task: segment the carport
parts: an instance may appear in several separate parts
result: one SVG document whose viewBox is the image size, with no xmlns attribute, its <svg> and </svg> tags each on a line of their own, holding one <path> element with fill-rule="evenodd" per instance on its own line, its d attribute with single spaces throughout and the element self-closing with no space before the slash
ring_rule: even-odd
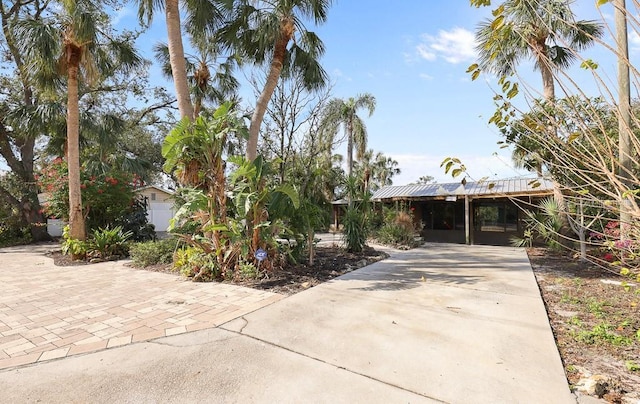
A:
<svg viewBox="0 0 640 404">
<path fill-rule="evenodd" d="M 401 186 L 386 186 L 375 192 L 372 198 L 376 202 L 388 205 L 403 206 L 413 212 L 416 225 L 422 228 L 420 232 L 425 241 L 467 244 L 508 245 L 513 236 L 523 237 L 524 228 L 525 209 L 533 209 L 542 198 L 553 195 L 553 183 L 545 179 L 517 178 L 510 179 L 460 183 L 425 184 Z"/>
</svg>

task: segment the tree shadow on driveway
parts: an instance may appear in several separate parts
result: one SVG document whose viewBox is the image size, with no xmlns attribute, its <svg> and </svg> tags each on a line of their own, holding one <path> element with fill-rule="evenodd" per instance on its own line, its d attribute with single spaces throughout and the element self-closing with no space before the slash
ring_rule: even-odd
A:
<svg viewBox="0 0 640 404">
<path fill-rule="evenodd" d="M 371 291 L 392 291 L 413 289 L 419 287 L 421 283 L 433 283 L 458 286 L 463 285 L 471 285 L 476 284 L 485 278 L 481 275 L 476 275 L 445 273 L 423 269 L 409 269 L 402 271 L 396 266 L 393 271 L 375 270 L 371 271 L 366 268 L 359 271 L 355 271 L 336 279 L 336 281 L 363 281 L 367 283 L 362 286 L 356 286 L 348 289 L 354 290 Z"/>
</svg>

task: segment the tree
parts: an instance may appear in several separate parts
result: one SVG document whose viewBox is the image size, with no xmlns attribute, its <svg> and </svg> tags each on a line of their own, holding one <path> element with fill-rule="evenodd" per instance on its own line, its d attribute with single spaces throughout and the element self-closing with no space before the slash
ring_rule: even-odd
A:
<svg viewBox="0 0 640 404">
<path fill-rule="evenodd" d="M 630 154 L 632 150 L 631 143 L 631 111 L 630 78 L 627 18 L 626 13 L 627 13 L 625 0 L 614 0 L 617 49 L 618 57 L 618 100 L 619 122 L 619 163 L 618 174 L 625 185 L 630 189 L 634 186 L 632 170 L 633 162 Z M 621 199 L 620 216 L 621 235 L 623 239 L 628 238 L 628 228 L 632 218 L 628 206 L 630 203 L 630 197 L 623 195 Z"/>
<path fill-rule="evenodd" d="M 173 78 L 180 117 L 192 120 L 194 116 L 194 107 L 191 100 L 187 74 L 187 63 L 185 57 L 180 12 L 180 0 L 172 0 L 158 1 L 154 0 L 138 0 L 138 17 L 143 25 L 149 26 L 156 11 L 164 7 L 168 41 L 167 46 L 170 65 Z M 186 26 L 191 33 L 211 32 L 221 21 L 222 16 L 214 2 L 205 0 L 190 0 L 185 2 L 187 17 Z"/>
<path fill-rule="evenodd" d="M 367 130 L 363 120 L 357 115 L 359 109 L 367 109 L 370 117 L 375 110 L 376 102 L 375 97 L 368 93 L 365 93 L 345 100 L 338 98 L 331 99 L 327 106 L 320 126 L 335 138 L 341 126 L 343 127 L 347 140 L 347 175 L 351 177 L 353 169 L 353 149 L 355 144 L 357 151 L 357 157 L 362 158 L 366 152 L 367 144 Z"/>
<path fill-rule="evenodd" d="M 577 58 L 576 53 L 593 44 L 603 33 L 603 26 L 592 21 L 576 21 L 570 6 L 571 1 L 563 0 L 533 1 L 505 0 L 494 12 L 494 19 L 482 21 L 476 32 L 477 48 L 479 59 L 478 64 L 480 69 L 501 76 L 507 76 L 516 72 L 516 67 L 523 59 L 532 58 L 542 77 L 544 99 L 551 101 L 555 96 L 554 70 L 567 68 Z"/>
<path fill-rule="evenodd" d="M 599 7 L 612 2 L 616 15 L 616 28 L 620 28 L 620 36 L 615 45 L 599 40 L 595 35 L 589 38 L 602 45 L 602 62 L 582 58 L 575 48 L 567 51 L 581 62 L 580 66 L 592 75 L 594 86 L 584 77 L 568 76 L 559 69 L 552 70 L 556 83 L 560 83 L 565 97 L 548 102 L 538 100 L 538 96 L 523 86 L 529 111 L 522 111 L 503 94 L 495 97 L 501 104 L 492 121 L 504 132 L 508 142 L 514 141 L 521 146 L 523 155 L 536 157 L 547 169 L 556 183 L 562 186 L 566 203 L 559 206 L 571 227 L 577 234 L 577 239 L 563 232 L 560 236 L 564 245 L 570 247 L 579 241 L 581 256 L 587 255 L 590 259 L 636 281 L 640 278 L 640 224 L 640 162 L 638 158 L 640 147 L 640 118 L 636 106 L 632 105 L 630 116 L 625 113 L 627 101 L 617 97 L 627 92 L 626 84 L 620 89 L 609 83 L 614 72 L 608 70 L 608 61 L 615 59 L 619 60 L 620 78 L 624 79 L 629 67 L 630 82 L 638 81 L 639 73 L 629 60 L 624 49 L 626 29 L 622 28 L 627 17 L 632 19 L 630 10 L 625 11 L 624 1 L 598 1 Z M 621 228 L 621 216 L 628 215 L 627 238 Z M 472 4 L 486 5 L 488 0 L 472 0 Z M 632 35 L 638 35 L 638 27 L 631 23 Z M 474 77 L 478 74 L 477 66 L 472 66 Z M 503 24 L 496 19 L 496 31 Z M 504 13 L 503 9 L 494 11 L 497 16 Z M 565 19 L 570 28 L 573 23 L 571 19 Z M 616 32 L 611 25 L 607 32 Z M 559 236 L 557 229 L 553 229 L 554 235 Z"/>
<path fill-rule="evenodd" d="M 79 107 L 79 85 L 82 80 L 91 83 L 102 76 L 113 74 L 116 69 L 127 70 L 141 65 L 142 60 L 134 50 L 129 38 L 119 38 L 109 35 L 100 22 L 109 20 L 95 5 L 87 1 L 79 2 L 65 2 L 61 12 L 49 20 L 39 19 L 29 19 L 20 21 L 15 25 L 16 37 L 20 39 L 21 52 L 28 61 L 34 75 L 43 88 L 55 86 L 60 78 L 66 79 L 67 101 L 67 147 L 66 152 L 69 174 L 69 216 L 70 238 L 84 241 L 86 235 L 80 188 Z"/>
<path fill-rule="evenodd" d="M 218 225 L 227 226 L 227 195 L 225 171 L 226 166 L 225 155 L 228 139 L 233 136 L 246 137 L 246 127 L 233 109 L 231 103 L 227 102 L 216 109 L 211 116 L 200 116 L 193 121 L 181 120 L 165 139 L 162 148 L 162 153 L 166 160 L 164 167 L 167 174 L 175 171 L 181 183 L 199 190 L 205 193 L 207 201 L 207 218 L 203 224 L 204 228 L 212 228 Z M 224 243 L 220 230 L 206 230 L 213 239 L 213 249 L 219 251 L 223 251 Z M 218 258 L 221 263 L 223 258 L 218 254 Z"/>
<path fill-rule="evenodd" d="M 401 171 L 398 167 L 398 162 L 380 152 L 374 154 L 373 150 L 369 149 L 355 165 L 355 170 L 362 179 L 362 187 L 364 192 L 374 191 L 386 185 L 393 185 L 392 177 L 401 173 Z"/>
<path fill-rule="evenodd" d="M 427 175 L 423 175 L 425 176 L 421 176 L 415 183 L 416 184 L 424 185 L 428 184 L 433 183 L 435 182 L 435 178 L 433 176 Z"/>
<path fill-rule="evenodd" d="M 321 145 L 318 130 L 318 123 L 323 110 L 330 96 L 330 86 L 325 87 L 322 91 L 308 91 L 300 79 L 294 78 L 286 78 L 279 81 L 266 112 L 264 122 L 263 140 L 258 151 L 265 156 L 277 158 L 280 162 L 279 173 L 279 183 L 292 182 L 300 185 L 307 179 L 304 174 L 292 173 L 298 161 L 303 160 L 305 165 L 311 162 L 307 157 L 312 157 L 311 161 L 319 158 L 328 149 L 333 149 L 333 145 Z M 255 92 L 259 94 L 264 85 L 259 80 L 254 78 L 251 82 Z M 307 142 L 312 142 L 309 148 Z"/>
<path fill-rule="evenodd" d="M 268 72 L 264 87 L 258 98 L 251 118 L 246 153 L 247 159 L 251 161 L 256 158 L 260 130 L 267 107 L 281 75 L 289 77 L 299 76 L 306 89 L 315 90 L 324 86 L 327 80 L 327 75 L 318 61 L 324 52 L 324 47 L 319 37 L 314 32 L 307 30 L 302 19 L 312 19 L 316 25 L 326 21 L 328 9 L 332 0 L 281 0 L 269 1 L 240 0 L 231 2 L 227 0 L 227 16 L 225 24 L 219 31 L 219 35 L 227 48 L 233 50 L 243 59 L 258 65 L 269 64 Z"/>
<path fill-rule="evenodd" d="M 236 93 L 239 85 L 238 81 L 233 77 L 232 72 L 236 65 L 234 57 L 228 57 L 225 61 L 219 62 L 220 56 L 219 46 L 208 39 L 191 40 L 197 51 L 197 55 L 186 55 L 186 65 L 187 77 L 194 100 L 193 113 L 194 118 L 198 117 L 203 107 L 203 101 L 208 100 L 218 106 L 229 100 L 236 100 L 238 97 Z M 156 58 L 161 64 L 164 75 L 169 78 L 173 78 L 173 74 L 169 49 L 166 44 L 161 43 L 154 45 L 154 51 Z"/>
<path fill-rule="evenodd" d="M 535 68 L 540 71 L 543 89 L 543 98 L 548 102 L 553 103 L 555 96 L 555 84 L 554 71 L 565 69 L 578 58 L 578 52 L 593 44 L 603 33 L 603 27 L 599 23 L 584 20 L 576 21 L 568 0 L 529 1 L 513 0 L 505 0 L 493 13 L 495 19 L 482 21 L 476 32 L 479 69 L 501 76 L 500 83 L 504 88 L 516 88 L 505 77 L 515 73 L 517 65 L 525 58 L 532 58 L 535 63 Z M 561 186 L 556 182 L 554 186 L 554 196 L 563 212 L 565 207 Z M 552 117 L 549 117 L 545 132 L 552 138 L 555 134 Z M 472 0 L 472 4 L 479 4 L 477 0 Z M 506 96 L 512 96 L 512 90 Z"/>
<path fill-rule="evenodd" d="M 46 104 L 42 102 L 31 78 L 30 70 L 19 47 L 20 42 L 13 28 L 22 18 L 41 18 L 48 3 L 33 2 L 29 0 L 19 0 L 11 4 L 0 1 L 0 16 L 3 35 L 0 38 L 0 45 L 3 49 L 2 70 L 10 73 L 0 75 L 0 87 L 4 89 L 0 97 L 0 154 L 11 171 L 11 182 L 0 182 L 0 201 L 6 206 L 17 212 L 21 226 L 28 227 L 32 240 L 41 241 L 50 239 L 45 225 L 45 220 L 38 197 L 38 191 L 34 175 L 35 147 L 39 137 L 43 134 L 41 118 L 45 118 L 47 114 Z"/>
</svg>

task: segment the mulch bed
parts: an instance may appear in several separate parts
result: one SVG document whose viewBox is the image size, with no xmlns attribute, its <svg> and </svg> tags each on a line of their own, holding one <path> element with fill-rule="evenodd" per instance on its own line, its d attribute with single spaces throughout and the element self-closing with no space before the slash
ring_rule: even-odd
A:
<svg viewBox="0 0 640 404">
<path fill-rule="evenodd" d="M 314 264 L 310 265 L 306 260 L 295 264 L 291 264 L 273 273 L 262 274 L 259 279 L 245 279 L 225 282 L 286 295 L 291 295 L 332 279 L 350 271 L 388 257 L 386 253 L 367 247 L 362 253 L 350 253 L 339 247 L 334 246 L 330 247 L 317 247 Z M 69 255 L 64 255 L 58 250 L 47 255 L 54 259 L 54 264 L 60 266 L 72 266 L 91 265 L 85 261 L 72 261 Z M 180 275 L 177 271 L 173 270 L 171 264 L 159 264 L 137 269 Z M 126 264 L 134 268 L 131 264 Z"/>
<path fill-rule="evenodd" d="M 569 255 L 556 253 L 540 248 L 528 249 L 529 258 L 546 306 L 549 318 L 570 385 L 578 387 L 590 376 L 593 380 L 602 379 L 605 386 L 598 391 L 600 397 L 613 403 L 630 402 L 637 403 L 640 399 L 640 368 L 631 371 L 626 367 L 635 364 L 640 366 L 640 286 L 632 284 L 624 286 L 624 279 L 613 270 L 577 260 Z"/>
<path fill-rule="evenodd" d="M 259 280 L 246 280 L 234 283 L 253 288 L 265 290 L 286 295 L 294 294 L 332 279 L 345 273 L 388 257 L 386 253 L 369 248 L 360 253 L 349 253 L 338 247 L 318 247 L 313 265 L 303 262 L 286 267 Z"/>
</svg>

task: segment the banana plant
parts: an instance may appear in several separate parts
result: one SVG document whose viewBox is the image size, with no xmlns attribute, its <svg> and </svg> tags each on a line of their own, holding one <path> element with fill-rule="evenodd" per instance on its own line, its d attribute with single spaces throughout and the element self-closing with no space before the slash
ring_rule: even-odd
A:
<svg viewBox="0 0 640 404">
<path fill-rule="evenodd" d="M 230 176 L 230 183 L 232 187 L 232 197 L 238 218 L 245 217 L 247 234 L 251 236 L 251 248 L 254 253 L 261 247 L 260 230 L 272 228 L 272 222 L 269 216 L 269 211 L 275 211 L 281 209 L 283 205 L 290 203 L 296 210 L 300 205 L 299 193 L 291 184 L 282 184 L 275 187 L 267 187 L 267 180 L 275 171 L 277 163 L 266 161 L 261 155 L 251 162 L 240 155 L 228 159 L 238 167 Z"/>
<path fill-rule="evenodd" d="M 162 149 L 162 154 L 166 161 L 164 165 L 165 172 L 175 175 L 181 184 L 204 192 L 207 199 L 207 220 L 203 220 L 203 228 L 208 229 L 205 234 L 212 237 L 215 249 L 220 250 L 225 242 L 221 237 L 220 228 L 227 225 L 226 177 L 225 172 L 226 164 L 225 157 L 229 143 L 229 137 L 233 135 L 243 138 L 248 138 L 248 131 L 242 119 L 233 111 L 231 102 L 226 102 L 216 109 L 211 116 L 201 115 L 194 121 L 185 118 L 175 127 L 165 139 Z"/>
</svg>

